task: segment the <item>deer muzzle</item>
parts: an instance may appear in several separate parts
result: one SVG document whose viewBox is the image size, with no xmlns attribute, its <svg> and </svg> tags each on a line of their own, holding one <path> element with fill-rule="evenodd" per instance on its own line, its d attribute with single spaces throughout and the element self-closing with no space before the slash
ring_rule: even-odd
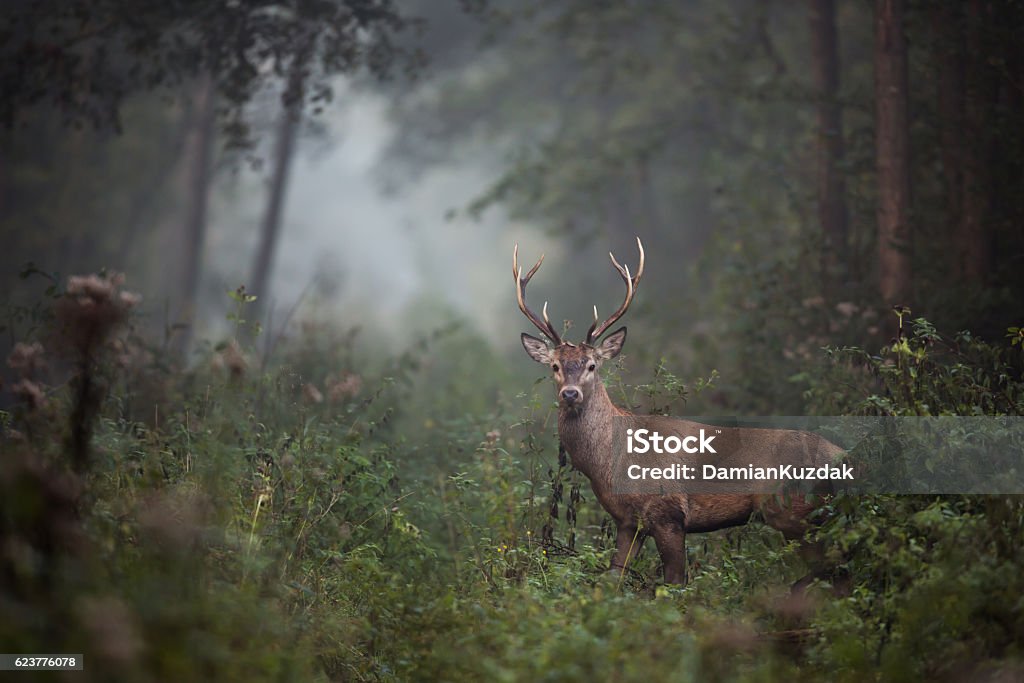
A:
<svg viewBox="0 0 1024 683">
<path fill-rule="evenodd" d="M 582 392 L 577 386 L 567 386 L 560 389 L 559 396 L 560 400 L 567 406 L 573 406 L 581 402 L 582 402 L 583 396 Z"/>
</svg>

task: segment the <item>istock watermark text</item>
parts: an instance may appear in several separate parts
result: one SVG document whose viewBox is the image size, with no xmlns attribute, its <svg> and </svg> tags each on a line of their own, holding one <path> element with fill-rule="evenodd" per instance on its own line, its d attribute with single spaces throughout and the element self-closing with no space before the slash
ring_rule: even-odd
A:
<svg viewBox="0 0 1024 683">
<path fill-rule="evenodd" d="M 699 436 L 692 435 L 681 438 L 675 435 L 663 436 L 659 432 L 646 429 L 627 429 L 627 452 L 631 454 L 644 454 L 650 452 L 661 454 L 675 454 L 681 452 L 692 454 L 701 453 L 718 453 L 710 443 L 715 439 L 715 435 L 707 436 L 704 429 L 700 429 Z"/>
</svg>

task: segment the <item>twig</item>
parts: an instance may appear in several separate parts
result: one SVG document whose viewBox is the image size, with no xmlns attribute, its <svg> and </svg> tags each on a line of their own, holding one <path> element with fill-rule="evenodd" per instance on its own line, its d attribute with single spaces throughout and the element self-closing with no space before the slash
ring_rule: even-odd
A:
<svg viewBox="0 0 1024 683">
<path fill-rule="evenodd" d="M 262 369 L 266 369 L 269 359 L 295 314 L 297 310 L 316 281 L 315 277 L 310 279 L 308 283 L 292 305 L 275 335 L 269 334 L 270 330 L 268 328 L 267 343 L 264 352 L 262 362 Z"/>
</svg>

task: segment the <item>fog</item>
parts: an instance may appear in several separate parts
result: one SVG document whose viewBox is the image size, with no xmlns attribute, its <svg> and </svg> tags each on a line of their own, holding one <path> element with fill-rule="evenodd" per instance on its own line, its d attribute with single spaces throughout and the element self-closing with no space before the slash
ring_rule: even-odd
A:
<svg viewBox="0 0 1024 683">
<path fill-rule="evenodd" d="M 396 125 L 390 116 L 391 96 L 338 78 L 338 103 L 306 126 L 300 138 L 289 181 L 280 241 L 272 272 L 271 326 L 294 310 L 293 321 L 311 317 L 343 327 L 358 325 L 376 338 L 397 340 L 390 348 L 400 348 L 411 334 L 426 332 L 450 320 L 460 320 L 499 347 L 518 347 L 518 330 L 529 325 L 517 310 L 511 273 L 512 246 L 519 241 L 523 262 L 545 256 L 545 266 L 531 288 L 531 301 L 551 295 L 553 312 L 580 299 L 580 291 L 557 292 L 565 253 L 559 241 L 530 221 L 511 220 L 499 206 L 472 216 L 466 208 L 502 175 L 504 159 L 484 138 L 446 162 L 409 173 L 391 170 Z M 216 336 L 227 328 L 223 319 L 224 293 L 247 282 L 259 236 L 257 228 L 266 204 L 267 168 L 242 165 L 223 175 L 215 187 L 203 285 L 209 304 L 202 309 L 201 334 Z M 620 297 L 620 284 L 609 266 L 604 278 L 608 297 Z M 584 245 L 579 254 L 585 258 L 606 258 Z M 618 303 L 616 298 L 608 298 L 602 309 Z M 269 154 L 266 143 L 255 154 Z"/>
<path fill-rule="evenodd" d="M 340 104 L 318 119 L 318 135 L 302 135 L 289 184 L 282 234 L 271 283 L 274 310 L 289 309 L 302 297 L 317 299 L 317 292 L 332 295 L 317 302 L 319 315 L 330 315 L 345 323 L 360 324 L 390 336 L 409 332 L 409 311 L 427 299 L 440 299 L 452 314 L 468 319 L 488 334 L 497 334 L 509 316 L 501 316 L 494 303 L 504 294 L 507 303 L 512 285 L 494 274 L 507 270 L 512 233 L 536 234 L 530 225 L 513 226 L 496 210 L 475 221 L 460 211 L 499 173 L 492 159 L 470 158 L 460 164 L 429 170 L 407 185 L 389 189 L 382 178 L 382 163 L 394 134 L 386 96 L 341 85 Z M 210 236 L 209 259 L 217 267 L 214 288 L 232 288 L 246 281 L 258 235 L 255 229 L 265 208 L 265 174 L 244 169 L 237 178 L 229 178 L 218 200 Z M 307 310 L 314 302 L 302 301 Z"/>
</svg>

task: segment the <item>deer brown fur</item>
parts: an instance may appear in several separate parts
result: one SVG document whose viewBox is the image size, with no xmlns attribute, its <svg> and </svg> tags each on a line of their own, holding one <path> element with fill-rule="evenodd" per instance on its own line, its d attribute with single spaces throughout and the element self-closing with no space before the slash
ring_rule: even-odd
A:
<svg viewBox="0 0 1024 683">
<path fill-rule="evenodd" d="M 525 287 L 543 260 L 543 256 L 524 278 L 515 249 L 513 265 L 520 309 L 554 345 L 527 334 L 522 334 L 522 344 L 532 359 L 551 368 L 559 399 L 558 428 L 560 441 L 570 456 L 573 466 L 587 477 L 601 506 L 609 513 L 617 525 L 616 548 L 611 569 L 622 571 L 629 565 L 647 535 L 653 536 L 664 567 L 665 582 L 679 585 L 686 582 L 685 533 L 706 532 L 747 523 L 758 514 L 789 539 L 802 538 L 809 526 L 808 517 L 818 503 L 803 496 L 778 497 L 765 494 L 617 494 L 613 485 L 613 464 L 616 453 L 614 425 L 616 417 L 663 434 L 694 435 L 705 425 L 668 417 L 636 415 L 614 406 L 599 375 L 601 364 L 621 353 L 627 334 L 623 326 L 598 343 L 598 338 L 623 315 L 630 304 L 643 271 L 644 255 L 639 239 L 640 263 L 634 277 L 610 255 L 627 288 L 626 301 L 611 317 L 599 325 L 595 309 L 595 319 L 584 342 L 578 345 L 563 341 L 549 321 L 546 303 L 540 318 L 525 305 Z M 811 465 L 830 464 L 842 450 L 815 434 L 786 430 L 721 428 L 717 443 L 731 449 L 735 457 L 757 463 L 767 460 L 767 454 L 785 452 L 789 462 Z"/>
</svg>

